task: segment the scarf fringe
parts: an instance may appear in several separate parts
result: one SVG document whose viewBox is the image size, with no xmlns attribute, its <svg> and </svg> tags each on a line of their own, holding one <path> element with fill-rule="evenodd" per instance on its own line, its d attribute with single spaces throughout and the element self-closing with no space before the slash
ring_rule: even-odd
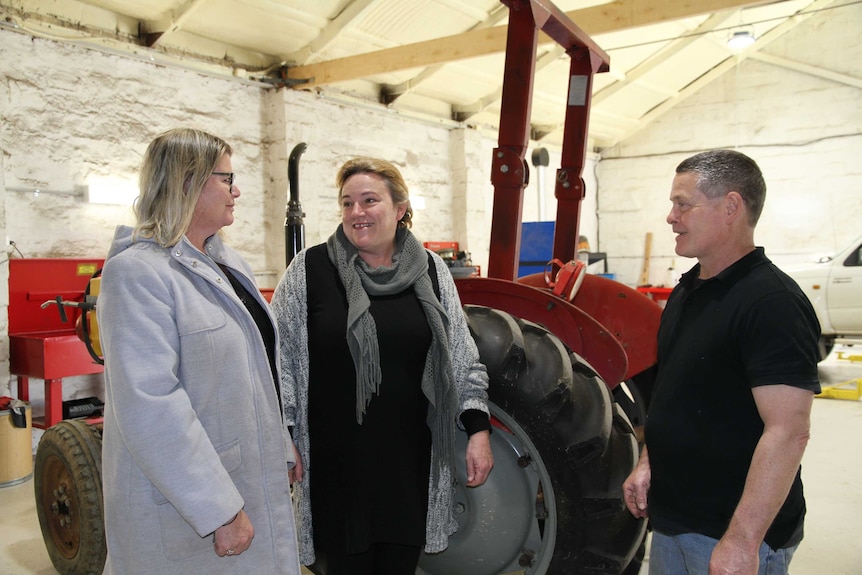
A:
<svg viewBox="0 0 862 575">
<path fill-rule="evenodd" d="M 365 344 L 360 351 L 362 359 L 356 368 L 357 374 L 357 391 L 356 414 L 358 423 L 362 424 L 364 414 L 374 394 L 378 394 L 382 375 L 378 361 L 376 361 L 379 356 L 379 345 L 377 340 L 372 318 L 370 314 L 366 314 L 371 320 L 372 325 L 370 327 L 360 320 L 363 330 Z"/>
<path fill-rule="evenodd" d="M 398 228 L 395 239 L 396 248 L 392 267 L 372 269 L 358 256 L 358 252 L 339 226 L 326 243 L 330 260 L 336 267 L 345 289 L 348 305 L 347 339 L 357 374 L 356 397 L 356 419 L 361 425 L 363 414 L 373 395 L 379 392 L 381 375 L 376 326 L 370 312 L 369 295 L 386 295 L 398 293 L 412 286 L 421 304 L 432 333 L 432 342 L 427 355 L 421 387 L 430 404 L 427 422 L 432 435 L 431 483 L 443 493 L 448 494 L 449 517 L 447 522 L 451 522 L 451 493 L 453 489 L 455 416 L 458 412 L 448 335 L 448 316 L 435 293 L 429 276 L 427 252 L 407 228 Z"/>
</svg>

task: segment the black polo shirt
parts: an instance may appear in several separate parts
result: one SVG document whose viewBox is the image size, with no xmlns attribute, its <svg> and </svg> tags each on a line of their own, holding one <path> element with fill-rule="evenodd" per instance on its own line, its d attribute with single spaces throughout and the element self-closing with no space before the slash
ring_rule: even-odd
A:
<svg viewBox="0 0 862 575">
<path fill-rule="evenodd" d="M 658 335 L 658 372 L 645 430 L 652 476 L 649 497 L 649 516 L 654 528 L 665 534 L 697 533 L 719 539 L 725 532 L 742 493 L 751 458 L 764 427 L 750 389 L 761 385 L 784 384 L 820 393 L 817 369 L 820 327 L 811 304 L 795 282 L 771 263 L 759 247 L 716 276 L 705 281 L 697 279 L 699 264 L 685 274 L 672 293 L 663 312 Z M 764 540 L 774 549 L 795 545 L 801 539 L 805 505 L 799 471 L 790 492 Z"/>
</svg>

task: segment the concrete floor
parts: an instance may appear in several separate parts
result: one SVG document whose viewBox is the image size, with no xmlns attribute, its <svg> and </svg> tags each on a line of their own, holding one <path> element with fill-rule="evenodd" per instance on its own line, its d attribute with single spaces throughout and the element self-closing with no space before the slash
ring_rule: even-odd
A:
<svg viewBox="0 0 862 575">
<path fill-rule="evenodd" d="M 795 575 L 862 575 L 862 489 L 860 483 L 862 474 L 862 401 L 817 398 L 814 403 L 812 419 L 812 436 L 803 461 L 803 477 L 809 509 L 806 527 L 806 536 L 793 560 L 792 571 Z M 56 573 L 47 555 L 35 510 L 32 478 L 22 483 L 0 488 L 0 575 L 52 575 Z M 862 362 L 852 362 L 834 353 L 821 364 L 821 379 L 824 384 L 837 384 L 862 377 Z M 856 348 L 836 348 L 846 355 L 862 354 L 862 349 Z M 646 564 L 641 573 L 648 571 Z"/>
</svg>

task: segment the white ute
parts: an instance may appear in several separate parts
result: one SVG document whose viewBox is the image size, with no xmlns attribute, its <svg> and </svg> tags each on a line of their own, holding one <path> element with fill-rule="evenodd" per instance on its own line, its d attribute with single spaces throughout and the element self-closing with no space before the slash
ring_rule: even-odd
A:
<svg viewBox="0 0 862 575">
<path fill-rule="evenodd" d="M 821 360 L 827 356 L 837 341 L 848 343 L 862 343 L 862 236 L 832 256 L 823 257 L 816 263 L 785 266 L 780 267 L 795 280 L 809 298 L 817 314 L 821 328 Z"/>
</svg>

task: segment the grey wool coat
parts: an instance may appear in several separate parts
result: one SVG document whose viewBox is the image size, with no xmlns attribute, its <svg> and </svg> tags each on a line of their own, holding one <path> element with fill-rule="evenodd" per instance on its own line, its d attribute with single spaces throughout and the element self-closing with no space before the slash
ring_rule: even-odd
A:
<svg viewBox="0 0 862 575">
<path fill-rule="evenodd" d="M 304 480 L 294 485 L 294 507 L 299 533 L 300 561 L 308 566 L 315 561 L 312 525 L 310 492 L 313 488 L 314 464 L 310 457 L 310 440 L 308 428 L 308 407 L 309 361 L 307 315 L 307 293 L 305 256 L 307 250 L 302 250 L 293 260 L 278 284 L 272 299 L 273 311 L 277 319 L 283 345 L 281 350 L 282 388 L 285 401 L 285 423 L 293 428 L 293 435 L 303 463 Z M 440 290 L 440 300 L 449 318 L 449 346 L 458 402 L 458 413 L 453 413 L 452 425 L 460 425 L 460 414 L 467 410 L 474 409 L 489 412 L 487 403 L 488 375 L 485 367 L 480 361 L 478 350 L 469 330 L 452 276 L 443 260 L 435 253 L 429 252 L 433 260 Z M 456 531 L 458 526 L 453 513 L 454 471 L 445 462 L 441 471 L 441 482 L 448 487 L 434 488 L 429 481 L 429 505 L 427 517 L 425 551 L 429 553 L 441 552 L 448 547 L 448 537 Z M 448 462 L 448 457 L 440 457 L 441 461 Z M 432 450 L 440 447 L 432 444 Z"/>
<path fill-rule="evenodd" d="M 104 513 L 108 553 L 105 574 L 185 574 L 256 573 L 300 575 L 288 473 L 294 458 L 291 438 L 285 433 L 277 395 L 264 343 L 256 324 L 215 261 L 227 265 L 272 316 L 256 285 L 249 265 L 216 235 L 206 242 L 206 256 L 184 238 L 175 246 L 166 249 L 147 239 L 131 242 L 131 228 L 118 228 L 103 271 L 97 310 L 106 369 L 106 405 L 103 436 L 103 477 Z M 214 553 L 213 532 L 242 508 L 248 514 L 256 533 L 249 549 L 238 556 L 220 558 Z"/>
</svg>

